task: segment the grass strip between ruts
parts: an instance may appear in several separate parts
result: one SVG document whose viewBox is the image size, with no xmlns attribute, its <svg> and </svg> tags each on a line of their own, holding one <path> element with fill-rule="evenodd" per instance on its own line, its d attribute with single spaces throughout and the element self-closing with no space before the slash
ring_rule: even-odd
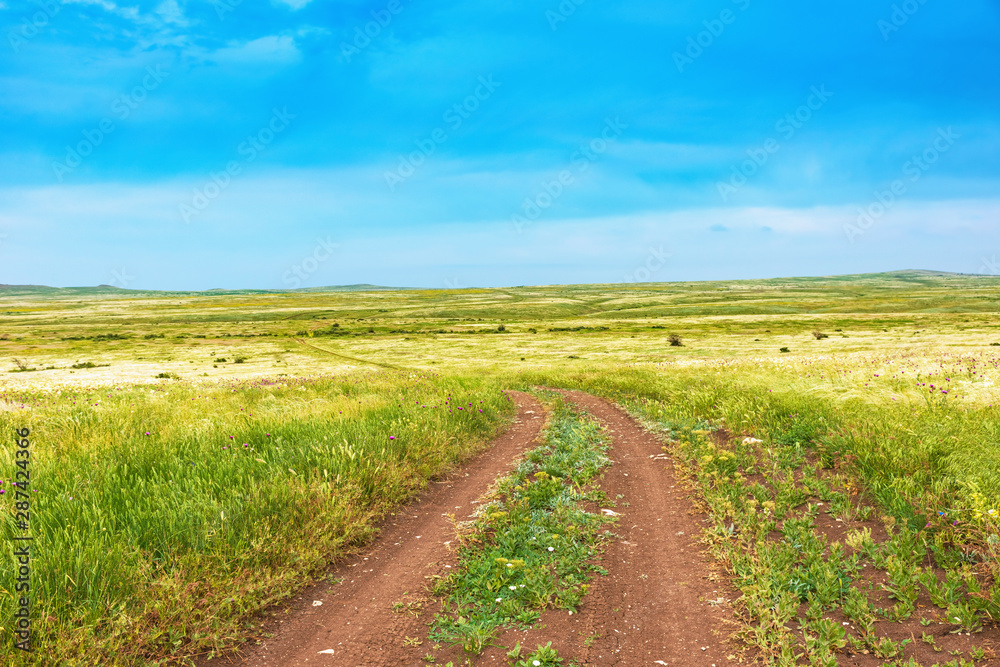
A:
<svg viewBox="0 0 1000 667">
<path fill-rule="evenodd" d="M 432 641 L 459 644 L 469 653 L 480 653 L 502 627 L 531 627 L 546 608 L 576 609 L 587 590 L 592 572 L 607 573 L 594 562 L 610 532 L 599 529 L 614 518 L 582 509 L 585 503 L 608 503 L 605 494 L 593 480 L 612 462 L 607 455 L 611 440 L 597 423 L 563 404 L 560 398 L 555 398 L 554 416 L 544 435 L 544 444 L 531 452 L 510 475 L 499 479 L 494 489 L 485 496 L 474 520 L 459 524 L 458 566 L 455 571 L 435 584 L 434 593 L 445 598 L 429 634 Z"/>
</svg>

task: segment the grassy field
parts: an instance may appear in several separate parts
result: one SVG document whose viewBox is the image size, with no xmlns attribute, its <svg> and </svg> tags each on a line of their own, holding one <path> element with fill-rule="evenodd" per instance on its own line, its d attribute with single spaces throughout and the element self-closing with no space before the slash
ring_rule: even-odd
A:
<svg viewBox="0 0 1000 667">
<path fill-rule="evenodd" d="M 462 372 L 475 368 L 493 371 L 578 366 L 583 361 L 604 364 L 714 358 L 776 357 L 783 346 L 795 354 L 835 354 L 928 348 L 977 349 L 1000 340 L 1000 278 L 925 275 L 913 272 L 844 278 L 767 280 L 725 283 L 583 286 L 495 289 L 262 293 L 224 292 L 155 294 L 117 290 L 0 290 L 0 360 L 16 370 L 15 357 L 36 371 L 6 376 L 5 386 L 34 386 L 50 381 L 77 383 L 151 380 L 160 373 L 172 373 L 188 380 L 311 374 L 377 366 Z M 682 336 L 684 347 L 670 347 L 670 332 Z M 815 340 L 813 331 L 825 332 L 829 338 Z M 71 368 L 90 363 L 96 368 Z"/>
<path fill-rule="evenodd" d="M 373 523 L 440 473 L 480 448 L 512 415 L 504 389 L 550 386 L 580 388 L 616 400 L 671 439 L 705 499 L 715 492 L 707 436 L 753 437 L 783 456 L 798 447 L 844 478 L 828 484 L 852 487 L 899 529 L 918 534 L 929 559 L 945 570 L 978 577 L 989 599 L 1000 548 L 997 518 L 1000 507 L 1000 278 L 902 272 L 893 274 L 733 282 L 447 290 L 147 293 L 114 289 L 0 288 L 0 438 L 13 444 L 18 427 L 32 429 L 34 627 L 38 644 L 69 664 L 144 664 L 228 646 L 245 634 L 251 613 L 286 596 L 370 533 Z M 15 446 L 0 449 L 5 544 L 16 533 L 14 496 Z M 9 554 L 0 560 L 0 619 L 12 618 L 15 562 Z M 775 627 L 756 644 L 778 656 L 794 645 Z M 970 610 L 969 626 L 997 621 L 999 598 Z M 758 530 L 737 502 L 716 523 Z M 763 452 L 732 448 L 743 466 L 759 467 Z M 0 638 L 8 654 L 12 643 L 9 627 Z M 819 647 L 809 655 L 821 664 L 826 654 Z"/>
<path fill-rule="evenodd" d="M 427 374 L 375 370 L 335 377 L 232 381 L 205 387 L 167 380 L 165 384 L 21 394 L 0 415 L 4 441 L 14 443 L 14 428 L 31 429 L 31 462 L 34 625 L 41 663 L 55 655 L 73 664 L 133 664 L 220 647 L 242 634 L 247 614 L 289 596 L 300 583 L 369 535 L 373 523 L 435 476 L 477 450 L 506 420 L 510 403 L 494 381 L 435 377 Z M 14 499 L 15 447 L 5 447 L 0 454 L 0 469 L 5 470 L 3 543 L 13 544 L 17 530 Z M 0 561 L 4 592 L 0 605 L 5 619 L 14 615 L 12 588 L 17 565 L 10 556 Z"/>
</svg>

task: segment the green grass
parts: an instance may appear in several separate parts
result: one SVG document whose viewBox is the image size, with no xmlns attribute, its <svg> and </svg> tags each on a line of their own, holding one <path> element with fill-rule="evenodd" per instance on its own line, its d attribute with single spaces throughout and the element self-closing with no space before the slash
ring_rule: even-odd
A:
<svg viewBox="0 0 1000 667">
<path fill-rule="evenodd" d="M 591 574 L 603 571 L 593 562 L 599 553 L 601 540 L 608 536 L 599 530 L 612 519 L 583 509 L 584 502 L 606 500 L 594 479 L 611 462 L 606 453 L 610 439 L 597 425 L 557 400 L 555 414 L 546 432 L 544 444 L 528 454 L 525 461 L 508 476 L 502 478 L 477 511 L 477 519 L 459 530 L 458 567 L 435 585 L 435 591 L 444 598 L 442 612 L 436 616 L 430 635 L 432 641 L 461 645 L 467 653 L 479 654 L 487 646 L 502 627 L 531 627 L 545 609 L 555 608 L 575 611 L 587 589 Z"/>
<path fill-rule="evenodd" d="M 514 663 L 514 667 L 537 667 L 549 665 L 559 665 L 563 663 L 563 659 L 558 655 L 558 651 L 552 647 L 552 643 L 548 642 L 545 646 L 539 645 L 535 651 L 522 659 Z M 521 655 L 519 643 L 515 649 L 508 653 L 508 657 L 515 659 Z"/>
<path fill-rule="evenodd" d="M 823 456 L 843 458 L 851 467 L 852 474 L 885 511 L 915 529 L 930 521 L 941 530 L 943 544 L 971 547 L 979 560 L 995 563 L 1000 555 L 1000 458 L 996 454 L 1000 445 L 1000 409 L 988 403 L 993 395 L 980 376 L 995 374 L 1000 358 L 986 352 L 974 355 L 899 355 L 875 355 L 857 358 L 808 359 L 785 364 L 755 361 L 706 364 L 694 367 L 593 369 L 572 373 L 527 375 L 526 382 L 557 381 L 620 401 L 650 417 L 676 420 L 709 419 L 735 432 L 755 433 L 756 437 L 812 446 Z M 938 387 L 950 387 L 944 395 Z"/>
<path fill-rule="evenodd" d="M 935 548 L 937 534 L 932 530 L 915 530 L 889 520 L 888 538 L 876 544 L 868 530 L 850 532 L 844 544 L 830 543 L 815 523 L 821 511 L 846 521 L 858 518 L 859 509 L 851 503 L 852 477 L 807 461 L 817 453 L 793 430 L 763 443 L 727 438 L 728 431 L 705 424 L 683 425 L 660 421 L 649 424 L 671 439 L 669 449 L 692 478 L 710 522 L 706 538 L 717 559 L 725 565 L 742 596 L 738 604 L 747 627 L 740 635 L 745 644 L 774 665 L 795 665 L 801 658 L 818 667 L 836 667 L 838 652 L 847 646 L 885 660 L 902 658 L 909 639 L 896 643 L 875 626 L 878 620 L 901 622 L 910 618 L 921 586 L 927 587 L 942 619 L 960 631 L 976 633 L 987 619 L 1000 618 L 1000 583 L 981 589 L 982 574 L 966 563 L 954 565 L 940 584 L 934 572 L 919 565 Z M 888 581 L 879 588 L 892 595 L 893 605 L 873 606 L 860 573 L 867 564 L 886 572 Z M 827 616 L 840 608 L 853 624 L 850 631 Z"/>
<path fill-rule="evenodd" d="M 0 438 L 13 443 L 15 427 L 32 429 L 32 593 L 36 652 L 33 664 L 149 664 L 168 657 L 210 652 L 246 636 L 245 620 L 255 611 L 287 597 L 308 578 L 371 534 L 374 521 L 424 486 L 427 480 L 473 453 L 509 419 L 510 403 L 493 380 L 447 379 L 397 372 L 375 372 L 347 377 L 255 382 L 200 388 L 183 384 L 20 396 L 24 410 L 0 412 Z M 0 559 L 0 617 L 12 617 L 15 562 L 9 553 Z M 8 493 L 0 497 L 0 536 L 9 545 L 16 531 L 10 481 L 4 480 Z M 0 470 L 14 471 L 14 448 L 0 449 Z M 10 656 L 10 634 L 2 634 L 4 654 Z"/>
</svg>

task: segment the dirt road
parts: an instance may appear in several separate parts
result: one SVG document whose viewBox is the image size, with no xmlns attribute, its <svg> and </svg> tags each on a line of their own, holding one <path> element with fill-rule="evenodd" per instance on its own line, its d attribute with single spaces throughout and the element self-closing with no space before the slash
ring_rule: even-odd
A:
<svg viewBox="0 0 1000 667">
<path fill-rule="evenodd" d="M 611 431 L 613 466 L 606 472 L 602 487 L 611 498 L 621 497 L 615 510 L 621 516 L 613 531 L 620 537 L 608 547 L 602 562 L 609 575 L 595 578 L 578 614 L 550 611 L 541 618 L 547 629 L 509 634 L 498 641 L 503 644 L 519 640 L 529 648 L 552 640 L 562 655 L 575 657 L 585 665 L 653 665 L 721 667 L 730 663 L 724 639 L 732 630 L 724 624 L 731 618 L 731 590 L 710 580 L 710 559 L 696 542 L 703 520 L 678 485 L 669 461 L 664 459 L 660 442 L 616 405 L 581 392 L 564 392 L 567 398 L 592 414 Z"/>
<path fill-rule="evenodd" d="M 725 638 L 731 592 L 710 579 L 709 559 L 695 542 L 702 520 L 677 484 L 669 461 L 663 460 L 660 443 L 614 404 L 580 392 L 566 392 L 566 396 L 605 424 L 613 437 L 613 466 L 606 471 L 602 485 L 610 498 L 617 498 L 618 523 L 612 528 L 619 537 L 611 542 L 601 562 L 609 575 L 596 577 L 577 614 L 548 610 L 533 631 L 506 631 L 488 651 L 473 660 L 474 665 L 509 665 L 505 647 L 519 641 L 528 650 L 551 641 L 561 654 L 588 665 L 652 665 L 721 667 L 728 664 Z M 214 660 L 209 665 L 252 667 L 315 665 L 380 667 L 390 665 L 427 665 L 422 658 L 430 651 L 426 628 L 437 606 L 424 592 L 429 576 L 446 573 L 455 563 L 451 545 L 455 535 L 448 514 L 464 520 L 475 510 L 475 501 L 499 475 L 507 471 L 518 454 L 533 447 L 545 417 L 542 406 L 529 395 L 513 393 L 520 410 L 513 427 L 487 451 L 414 504 L 402 509 L 370 548 L 332 573 L 343 583 L 318 585 L 303 593 L 269 629 L 277 634 L 261 645 L 246 649 L 242 656 Z M 451 660 L 465 665 L 465 658 L 457 647 L 437 652 L 439 665 Z"/>
<path fill-rule="evenodd" d="M 242 657 L 232 656 L 204 663 L 208 667 L 239 665 L 246 667 L 313 665 L 361 665 L 370 666 L 420 664 L 426 648 L 402 646 L 405 636 L 426 638 L 427 628 L 423 620 L 409 613 L 395 613 L 393 603 L 412 603 L 425 596 L 426 576 L 437 574 L 455 562 L 449 545 L 455 534 L 448 514 L 463 520 L 475 511 L 475 502 L 501 474 L 507 472 L 520 453 L 537 445 L 536 440 L 546 417 L 543 406 L 528 394 L 509 392 L 519 406 L 513 427 L 495 441 L 491 448 L 461 468 L 453 477 L 435 484 L 416 503 L 406 506 L 382 527 L 380 535 L 365 552 L 339 566 L 329 577 L 343 580 L 338 584 L 320 584 L 305 591 L 264 629 L 276 635 L 259 646 L 245 648 Z"/>
</svg>

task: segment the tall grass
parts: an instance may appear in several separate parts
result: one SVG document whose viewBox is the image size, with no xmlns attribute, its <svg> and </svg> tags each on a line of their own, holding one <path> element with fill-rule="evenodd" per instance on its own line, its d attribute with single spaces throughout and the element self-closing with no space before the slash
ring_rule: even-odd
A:
<svg viewBox="0 0 1000 667">
<path fill-rule="evenodd" d="M 691 423 L 704 419 L 723 424 L 734 433 L 753 435 L 770 443 L 807 445 L 831 461 L 835 457 L 848 465 L 871 496 L 887 511 L 917 530 L 947 517 L 947 543 L 971 548 L 995 570 L 1000 548 L 997 519 L 1000 510 L 1000 410 L 989 402 L 991 394 L 984 389 L 987 368 L 992 375 L 999 360 L 990 354 L 938 357 L 869 355 L 779 362 L 769 361 L 715 362 L 694 366 L 594 367 L 571 373 L 519 375 L 520 381 L 529 385 L 549 383 L 591 391 L 623 403 L 638 414 L 658 420 Z"/>
<path fill-rule="evenodd" d="M 36 664 L 151 664 L 174 656 L 208 652 L 246 636 L 250 614 L 291 594 L 298 586 L 372 532 L 373 521 L 423 487 L 426 481 L 477 450 L 509 417 L 512 405 L 494 381 L 384 372 L 333 378 L 250 382 L 201 387 L 178 383 L 85 392 L 4 396 L 16 409 L 0 412 L 0 438 L 13 445 L 15 428 L 32 429 L 32 613 Z M 13 618 L 15 563 L 9 552 L 0 557 L 0 618 Z M 0 535 L 9 546 L 16 531 L 11 481 L 4 478 Z M 12 476 L 15 465 L 12 445 L 0 449 L 0 470 Z M 12 658 L 11 633 L 0 633 L 1 656 Z"/>
</svg>

